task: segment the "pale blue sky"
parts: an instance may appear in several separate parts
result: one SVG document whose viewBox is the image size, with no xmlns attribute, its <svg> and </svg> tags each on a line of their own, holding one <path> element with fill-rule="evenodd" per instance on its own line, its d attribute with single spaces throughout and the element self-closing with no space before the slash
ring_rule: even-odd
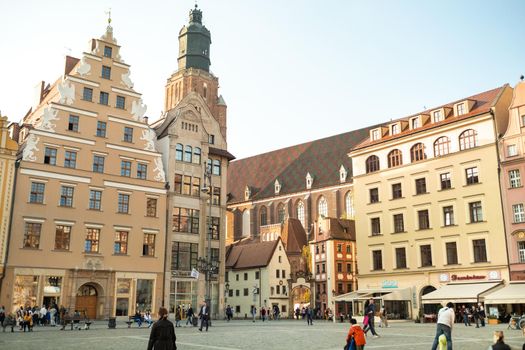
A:
<svg viewBox="0 0 525 350">
<path fill-rule="evenodd" d="M 228 105 L 228 150 L 240 158 L 328 136 L 415 113 L 423 109 L 461 98 L 508 83 L 514 85 L 525 70 L 525 0 L 482 1 L 407 1 L 219 0 L 199 0 L 204 23 L 212 32 L 211 69 L 220 79 L 221 91 Z M 122 56 L 132 67 L 132 76 L 137 91 L 143 93 L 151 121 L 157 119 L 162 109 L 166 78 L 177 68 L 178 30 L 188 21 L 188 10 L 194 6 L 194 0 L 105 1 L 101 0 L 79 1 L 13 1 L 1 0 L 2 28 L 0 32 L 0 110 L 12 120 L 20 120 L 31 105 L 34 85 L 40 80 L 53 81 L 63 73 L 63 58 L 66 53 L 79 58 L 91 37 L 99 37 L 105 30 L 105 9 L 112 7 L 114 32 L 122 48 Z"/>
</svg>

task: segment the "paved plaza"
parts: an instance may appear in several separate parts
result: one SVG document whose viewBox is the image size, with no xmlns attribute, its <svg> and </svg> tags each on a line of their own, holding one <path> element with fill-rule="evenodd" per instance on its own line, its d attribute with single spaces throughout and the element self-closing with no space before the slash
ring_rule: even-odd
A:
<svg viewBox="0 0 525 350">
<path fill-rule="evenodd" d="M 342 350 L 349 323 L 314 322 L 314 326 L 308 326 L 302 321 L 281 320 L 268 322 L 233 321 L 229 323 L 222 321 L 215 321 L 209 332 L 199 332 L 197 328 L 183 327 L 176 329 L 178 350 L 193 349 L 238 350 L 242 349 L 259 350 L 293 349 Z M 90 330 L 74 331 L 62 331 L 52 327 L 35 327 L 35 331 L 31 333 L 18 332 L 12 333 L 0 333 L 0 349 L 36 349 L 40 350 L 57 349 L 93 350 L 98 349 L 146 349 L 150 330 L 134 326 L 130 329 L 123 323 L 118 323 L 117 329 L 109 330 L 107 324 L 100 321 L 94 324 Z M 410 322 L 392 322 L 390 328 L 377 328 L 381 338 L 375 339 L 368 337 L 366 349 L 430 349 L 433 340 L 435 328 L 435 324 L 417 324 Z M 457 324 L 453 331 L 454 349 L 477 350 L 485 350 L 491 344 L 493 330 L 505 330 L 506 341 L 514 349 L 521 349 L 525 339 L 520 331 L 506 329 L 506 325 L 490 326 L 478 329 Z"/>
</svg>

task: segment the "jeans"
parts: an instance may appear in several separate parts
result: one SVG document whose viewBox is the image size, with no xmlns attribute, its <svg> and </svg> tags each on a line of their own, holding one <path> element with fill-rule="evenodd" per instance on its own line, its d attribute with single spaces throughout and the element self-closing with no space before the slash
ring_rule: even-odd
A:
<svg viewBox="0 0 525 350">
<path fill-rule="evenodd" d="M 468 314 L 465 313 L 463 317 L 463 319 L 465 326 L 470 326 L 470 322 L 469 319 Z"/>
<path fill-rule="evenodd" d="M 373 335 L 378 335 L 375 330 L 374 320 L 374 316 L 369 316 L 367 327 L 366 325 L 364 329 L 366 335 L 369 329 Z"/>
<path fill-rule="evenodd" d="M 431 350 L 436 350 L 438 345 L 440 334 L 444 334 L 447 340 L 447 350 L 452 350 L 452 346 L 451 329 L 449 326 L 442 324 L 438 323 L 437 325 L 436 334 Z"/>
</svg>

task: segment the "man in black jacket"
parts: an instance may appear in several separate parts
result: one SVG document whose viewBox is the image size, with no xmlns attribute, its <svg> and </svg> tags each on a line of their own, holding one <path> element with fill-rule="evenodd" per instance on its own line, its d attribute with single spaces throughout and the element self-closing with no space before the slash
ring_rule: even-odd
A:
<svg viewBox="0 0 525 350">
<path fill-rule="evenodd" d="M 207 301 L 204 301 L 199 313 L 199 317 L 201 318 L 201 324 L 199 330 L 199 331 L 203 331 L 202 330 L 204 323 L 206 323 L 206 331 L 208 331 L 209 310 L 209 307 L 206 302 Z"/>
</svg>

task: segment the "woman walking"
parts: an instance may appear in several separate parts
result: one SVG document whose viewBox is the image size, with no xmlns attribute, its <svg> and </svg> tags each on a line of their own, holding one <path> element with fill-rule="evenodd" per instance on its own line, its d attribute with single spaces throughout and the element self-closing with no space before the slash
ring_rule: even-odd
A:
<svg viewBox="0 0 525 350">
<path fill-rule="evenodd" d="M 176 337 L 173 323 L 167 319 L 168 315 L 168 312 L 166 308 L 161 307 L 159 310 L 159 320 L 153 324 L 151 331 L 147 350 L 177 350 L 176 341 Z"/>
</svg>

